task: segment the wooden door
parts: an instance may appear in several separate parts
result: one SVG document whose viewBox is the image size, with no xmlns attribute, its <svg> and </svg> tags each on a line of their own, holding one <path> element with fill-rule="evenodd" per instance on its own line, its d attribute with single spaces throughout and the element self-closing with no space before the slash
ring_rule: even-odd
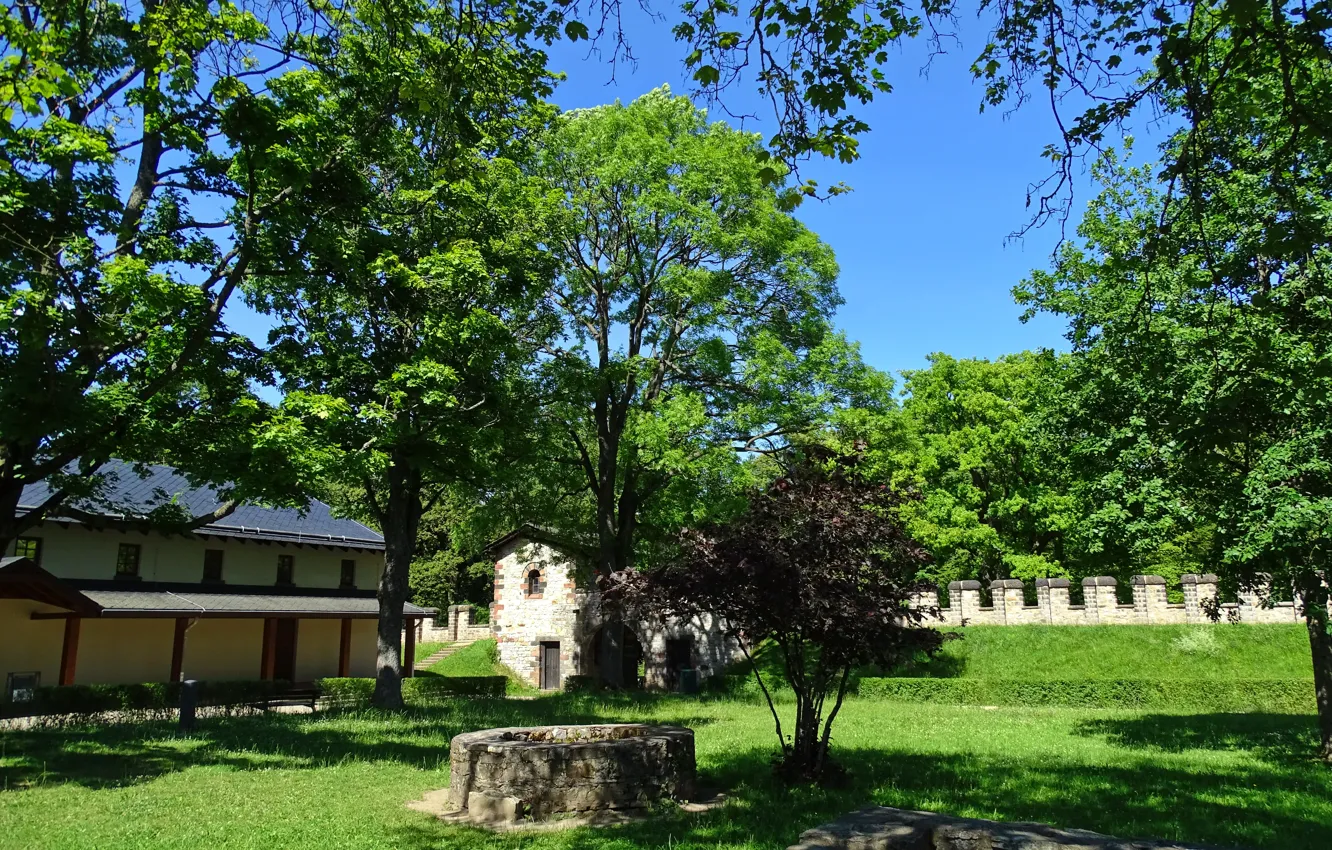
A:
<svg viewBox="0 0 1332 850">
<path fill-rule="evenodd" d="M 295 678 L 297 638 L 299 620 L 288 618 L 276 619 L 275 648 L 273 678 L 279 681 L 294 682 Z"/>
<path fill-rule="evenodd" d="M 540 688 L 544 690 L 558 689 L 561 684 L 560 655 L 560 644 L 556 642 L 543 642 L 540 647 Z"/>
</svg>

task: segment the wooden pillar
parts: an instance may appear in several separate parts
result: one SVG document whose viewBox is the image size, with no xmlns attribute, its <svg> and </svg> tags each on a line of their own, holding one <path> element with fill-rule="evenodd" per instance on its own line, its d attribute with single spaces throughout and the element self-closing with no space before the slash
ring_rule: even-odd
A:
<svg viewBox="0 0 1332 850">
<path fill-rule="evenodd" d="M 344 678 L 349 675 L 352 619 L 344 618 L 341 622 L 338 668 L 338 677 Z"/>
<path fill-rule="evenodd" d="M 74 685 L 77 662 L 78 647 L 81 627 L 81 617 L 71 616 L 65 619 L 64 633 L 59 672 L 59 685 Z"/>
<path fill-rule="evenodd" d="M 182 675 L 186 632 L 189 625 L 189 619 L 182 617 L 175 620 L 170 676 L 169 682 L 180 682 Z"/>
<path fill-rule="evenodd" d="M 261 655 L 260 680 L 272 680 L 275 666 L 276 636 L 276 620 L 267 617 L 264 621 Z"/>
<path fill-rule="evenodd" d="M 402 668 L 402 678 L 411 678 L 414 674 L 414 658 L 416 642 L 416 636 L 415 621 L 409 617 L 404 620 L 406 628 L 406 635 L 404 657 Z"/>
</svg>

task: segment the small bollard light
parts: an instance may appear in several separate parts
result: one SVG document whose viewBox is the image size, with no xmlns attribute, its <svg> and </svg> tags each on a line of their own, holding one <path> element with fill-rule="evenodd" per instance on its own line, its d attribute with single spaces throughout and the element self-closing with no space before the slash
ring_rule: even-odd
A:
<svg viewBox="0 0 1332 850">
<path fill-rule="evenodd" d="M 196 680 L 186 680 L 181 683 L 180 699 L 179 729 L 183 732 L 191 732 L 195 725 L 200 683 Z"/>
</svg>

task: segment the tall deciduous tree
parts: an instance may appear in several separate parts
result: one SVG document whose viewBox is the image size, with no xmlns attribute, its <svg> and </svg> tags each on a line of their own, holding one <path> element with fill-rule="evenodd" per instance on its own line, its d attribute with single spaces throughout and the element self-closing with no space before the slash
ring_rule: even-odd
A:
<svg viewBox="0 0 1332 850">
<path fill-rule="evenodd" d="M 545 410 L 566 465 L 591 507 L 579 530 L 596 543 L 599 569 L 604 575 L 632 565 L 639 536 L 653 527 L 654 510 L 672 513 L 667 525 L 704 519 L 696 510 L 724 500 L 728 482 L 744 476 L 737 456 L 779 448 L 786 438 L 821 421 L 835 405 L 859 398 L 872 405 L 887 389 L 860 362 L 856 350 L 830 328 L 830 315 L 840 300 L 835 287 L 837 269 L 831 250 L 782 208 L 779 193 L 765 174 L 772 167 L 756 137 L 707 120 L 706 114 L 662 88 L 633 101 L 563 115 L 537 157 L 537 169 L 562 195 L 562 215 L 550 241 L 563 266 L 547 304 L 562 323 L 562 336 L 545 345 L 541 373 L 548 405 Z M 710 489 L 711 500 L 695 498 Z"/>
<path fill-rule="evenodd" d="M 1267 576 L 1298 593 L 1310 641 L 1324 758 L 1332 760 L 1332 631 L 1328 616 L 1328 576 L 1332 561 L 1332 426 L 1332 245 L 1326 223 L 1332 211 L 1332 170 L 1317 143 L 1295 172 L 1286 170 L 1284 155 L 1265 147 L 1288 132 L 1280 110 L 1263 111 L 1262 97 L 1282 97 L 1279 91 L 1255 92 L 1250 102 L 1224 103 L 1230 151 L 1226 175 L 1206 183 L 1203 195 L 1166 202 L 1162 188 L 1146 169 L 1128 169 L 1109 159 L 1099 170 L 1108 187 L 1083 220 L 1084 248 L 1066 247 L 1052 272 L 1035 274 L 1017 292 L 1030 306 L 1068 316 L 1075 353 L 1071 385 L 1081 431 L 1080 452 L 1106 469 L 1116 465 L 1148 492 L 1165 489 L 1179 495 L 1194 515 L 1214 520 L 1217 570 L 1232 589 L 1264 587 Z M 1174 143 L 1191 144 L 1187 130 Z"/>
<path fill-rule="evenodd" d="M 268 79 L 301 61 L 301 37 L 321 19 L 300 0 L 271 5 L 273 27 L 260 14 L 232 3 L 169 2 L 113 3 L 100 0 L 22 0 L 0 9 L 0 108 L 4 141 L 0 148 L 0 512 L 0 544 L 75 498 L 97 496 L 100 466 L 110 457 L 173 462 L 184 471 L 223 485 L 237 499 L 292 480 L 283 470 L 282 428 L 262 435 L 261 408 L 248 390 L 247 346 L 228 331 L 221 318 L 228 300 L 254 263 L 255 233 L 263 222 L 286 211 L 291 196 L 334 163 L 329 159 L 264 182 L 257 174 L 273 139 L 255 131 L 254 116 L 270 113 L 275 103 L 264 91 Z M 27 483 L 49 482 L 51 497 L 18 517 L 15 508 Z M 256 459 L 247 451 L 257 442 L 262 451 Z"/>
<path fill-rule="evenodd" d="M 913 536 L 930 550 L 939 564 L 934 578 L 941 582 L 962 578 L 1024 578 L 1068 574 L 1067 534 L 1078 520 L 1077 501 L 1069 491 L 1067 470 L 1059 456 L 1058 445 L 1043 428 L 1042 418 L 1056 399 L 1058 364 L 1052 353 L 1027 353 L 993 360 L 957 360 L 943 353 L 930 356 L 930 368 L 905 372 L 902 418 L 910 442 L 898 478 L 919 488 L 923 499 L 904 505 L 904 517 Z"/>
<path fill-rule="evenodd" d="M 832 458 L 815 449 L 814 457 L 793 458 L 792 468 L 769 485 L 749 493 L 747 510 L 729 522 L 684 531 L 676 559 L 654 568 L 616 573 L 604 583 L 608 603 L 639 608 L 656 616 L 690 617 L 704 612 L 721 618 L 748 656 L 758 644 L 769 641 L 779 648 L 787 680 L 796 695 L 794 726 L 789 739 L 758 664 L 752 668 L 772 712 L 782 753 L 778 773 L 791 780 L 819 780 L 830 773 L 829 749 L 833 724 L 845 698 L 853 667 L 870 663 L 890 666 L 917 653 L 936 650 L 943 640 L 940 631 L 923 626 L 927 618 L 939 612 L 908 605 L 919 586 L 917 576 L 928 556 L 906 533 L 896 517 L 901 501 L 892 488 L 867 481 L 852 458 Z"/>
<path fill-rule="evenodd" d="M 274 98 L 317 117 L 294 128 L 274 168 L 320 161 L 335 150 L 347 166 L 295 198 L 301 213 L 273 222 L 261 232 L 264 262 L 248 291 L 255 304 L 278 319 L 269 354 L 287 394 L 282 407 L 304 422 L 312 443 L 325 451 L 325 474 L 362 494 L 365 510 L 386 536 L 386 566 L 379 586 L 378 669 L 374 700 L 381 707 L 399 707 L 402 616 L 422 513 L 459 482 L 481 481 L 531 411 L 514 401 L 529 339 L 540 336 L 535 309 L 545 288 L 541 189 L 499 153 L 527 137 L 530 101 L 549 91 L 540 55 L 517 49 L 504 23 L 431 3 L 360 3 L 316 69 L 275 82 Z M 340 217 L 312 215 L 327 193 L 354 201 L 355 209 Z"/>
</svg>

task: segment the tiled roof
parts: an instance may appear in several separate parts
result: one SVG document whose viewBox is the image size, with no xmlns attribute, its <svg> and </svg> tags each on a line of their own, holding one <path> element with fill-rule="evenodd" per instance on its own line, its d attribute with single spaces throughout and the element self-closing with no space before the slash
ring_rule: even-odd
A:
<svg viewBox="0 0 1332 850">
<path fill-rule="evenodd" d="M 249 614 L 271 614 L 292 613 L 310 615 L 358 617 L 373 618 L 378 616 L 378 600 L 372 597 L 355 597 L 239 594 L 124 590 L 84 590 L 83 594 L 103 608 L 103 616 L 125 616 L 131 613 L 146 612 L 163 616 L 221 616 Z M 433 614 L 434 610 L 407 603 L 404 607 L 404 615 L 413 617 Z"/>
<path fill-rule="evenodd" d="M 384 540 L 379 533 L 354 520 L 334 517 L 329 506 L 317 500 L 311 500 L 304 512 L 289 508 L 273 508 L 247 504 L 239 506 L 229 516 L 199 528 L 199 533 L 233 537 L 319 543 L 377 550 L 383 550 Z M 180 473 L 168 466 L 150 465 L 144 467 L 145 475 L 140 476 L 130 464 L 113 459 L 101 468 L 106 483 L 96 503 L 73 503 L 81 511 L 117 520 L 139 517 L 164 504 L 174 501 L 193 517 L 213 512 L 222 502 L 215 490 L 206 486 L 194 486 Z M 42 503 L 51 493 L 45 481 L 25 486 L 19 504 L 20 512 Z M 53 515 L 52 519 L 70 519 Z"/>
</svg>

